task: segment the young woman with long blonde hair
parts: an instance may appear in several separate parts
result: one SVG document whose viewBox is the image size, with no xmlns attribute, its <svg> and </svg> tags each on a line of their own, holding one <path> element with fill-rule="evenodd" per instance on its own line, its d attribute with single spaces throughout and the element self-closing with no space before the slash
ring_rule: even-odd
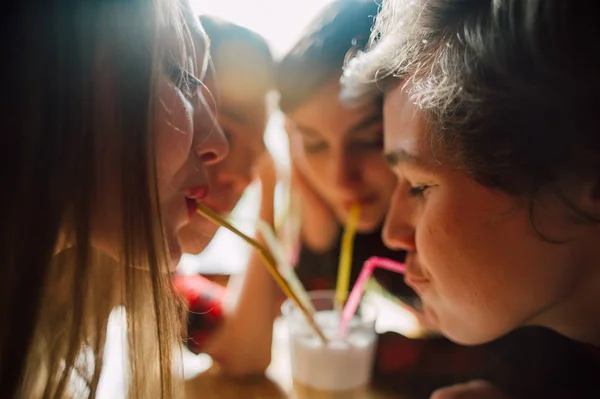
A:
<svg viewBox="0 0 600 399">
<path fill-rule="evenodd" d="M 97 2 L 62 0 L 51 2 L 20 1 L 13 4 L 4 12 L 0 26 L 1 50 L 3 54 L 0 97 L 3 111 L 4 153 L 0 158 L 2 193 L 0 209 L 0 397 L 36 398 L 95 397 L 102 366 L 102 354 L 107 317 L 116 304 L 125 306 L 127 317 L 128 349 L 128 394 L 134 398 L 178 397 L 177 385 L 172 378 L 173 345 L 180 336 L 179 311 L 170 287 L 170 275 L 181 253 L 176 233 L 190 221 L 196 204 L 208 191 L 205 166 L 220 161 L 228 147 L 199 88 L 208 63 L 204 35 L 188 6 L 176 0 L 125 0 Z"/>
</svg>

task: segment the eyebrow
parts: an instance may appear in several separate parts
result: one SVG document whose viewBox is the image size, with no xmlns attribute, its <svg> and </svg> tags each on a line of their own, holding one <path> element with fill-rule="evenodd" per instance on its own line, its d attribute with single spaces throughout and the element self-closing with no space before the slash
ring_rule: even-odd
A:
<svg viewBox="0 0 600 399">
<path fill-rule="evenodd" d="M 416 155 L 406 151 L 402 149 L 398 149 L 385 153 L 385 157 L 386 161 L 390 167 L 395 167 L 402 163 L 410 163 L 422 167 L 426 168 L 430 168 L 433 166 L 431 162 L 426 161 Z"/>
</svg>

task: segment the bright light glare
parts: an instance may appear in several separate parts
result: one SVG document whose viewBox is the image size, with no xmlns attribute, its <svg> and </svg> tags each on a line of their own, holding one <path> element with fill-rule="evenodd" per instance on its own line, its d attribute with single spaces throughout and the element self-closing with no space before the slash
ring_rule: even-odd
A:
<svg viewBox="0 0 600 399">
<path fill-rule="evenodd" d="M 308 23 L 313 19 L 317 12 L 332 0 L 190 0 L 196 14 L 210 14 L 253 30 L 263 36 L 268 42 L 275 57 L 278 58 L 285 54 L 298 38 Z M 183 274 L 208 273 L 223 273 L 230 274 L 242 272 L 247 262 L 250 249 L 234 235 L 221 228 L 210 244 L 200 255 L 184 255 L 179 265 L 179 272 Z M 287 145 L 287 137 L 283 130 L 283 115 L 276 109 L 271 115 L 271 119 L 265 135 L 265 142 L 277 164 L 285 168 L 289 165 Z M 234 212 L 234 217 L 249 218 L 256 217 L 260 203 L 260 191 L 255 187 L 248 190 Z M 276 197 L 276 206 L 284 201 L 281 192 Z M 252 230 L 250 225 L 248 233 Z"/>
<path fill-rule="evenodd" d="M 332 0 L 192 0 L 192 7 L 197 14 L 211 14 L 241 25 L 253 30 L 260 34 L 268 40 L 276 56 L 283 54 L 293 43 L 303 29 L 314 16 L 318 10 Z"/>
</svg>

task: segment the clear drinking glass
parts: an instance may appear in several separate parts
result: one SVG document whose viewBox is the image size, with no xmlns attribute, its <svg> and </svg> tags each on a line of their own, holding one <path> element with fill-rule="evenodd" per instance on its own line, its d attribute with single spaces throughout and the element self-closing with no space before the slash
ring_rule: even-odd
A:
<svg viewBox="0 0 600 399">
<path fill-rule="evenodd" d="M 328 344 L 324 345 L 318 336 L 311 328 L 301 311 L 288 299 L 281 307 L 288 326 L 292 372 L 295 394 L 298 399 L 310 398 L 315 399 L 325 398 L 346 399 L 362 399 L 366 397 L 366 389 L 370 382 L 377 336 L 375 330 L 376 312 L 374 307 L 361 302 L 355 316 L 350 323 L 346 336 L 341 338 L 336 335 L 341 311 L 334 309 L 335 291 L 311 291 L 309 296 L 316 310 L 314 317 L 328 339 Z"/>
</svg>

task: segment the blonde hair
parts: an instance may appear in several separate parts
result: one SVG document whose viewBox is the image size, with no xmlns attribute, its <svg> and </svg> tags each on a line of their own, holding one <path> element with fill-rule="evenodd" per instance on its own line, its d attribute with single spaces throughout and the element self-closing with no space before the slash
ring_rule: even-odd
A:
<svg viewBox="0 0 600 399">
<path fill-rule="evenodd" d="M 180 334 L 178 306 L 172 294 L 157 191 L 152 115 L 156 101 L 155 87 L 164 50 L 158 38 L 161 31 L 168 30 L 178 38 L 179 48 L 168 50 L 183 66 L 190 40 L 185 27 L 185 13 L 177 0 L 123 0 L 104 2 L 61 0 L 49 2 L 20 1 L 0 24 L 2 48 L 4 55 L 0 100 L 8 114 L 3 125 L 7 155 L 0 160 L 0 166 L 5 172 L 0 183 L 6 189 L 0 200 L 0 397 L 36 398 L 95 397 L 98 384 L 108 316 L 116 304 L 123 304 L 127 311 L 128 357 L 128 395 L 133 398 L 178 397 L 180 388 L 171 376 L 172 349 Z M 108 163 L 116 172 L 117 203 L 121 207 L 114 223 L 122 233 L 116 262 L 92 247 L 92 213 L 101 192 L 98 181 Z M 107 89 L 96 74 L 109 68 L 111 104 L 98 104 L 98 91 Z M 67 242 L 70 248 L 55 256 L 55 251 Z"/>
</svg>

